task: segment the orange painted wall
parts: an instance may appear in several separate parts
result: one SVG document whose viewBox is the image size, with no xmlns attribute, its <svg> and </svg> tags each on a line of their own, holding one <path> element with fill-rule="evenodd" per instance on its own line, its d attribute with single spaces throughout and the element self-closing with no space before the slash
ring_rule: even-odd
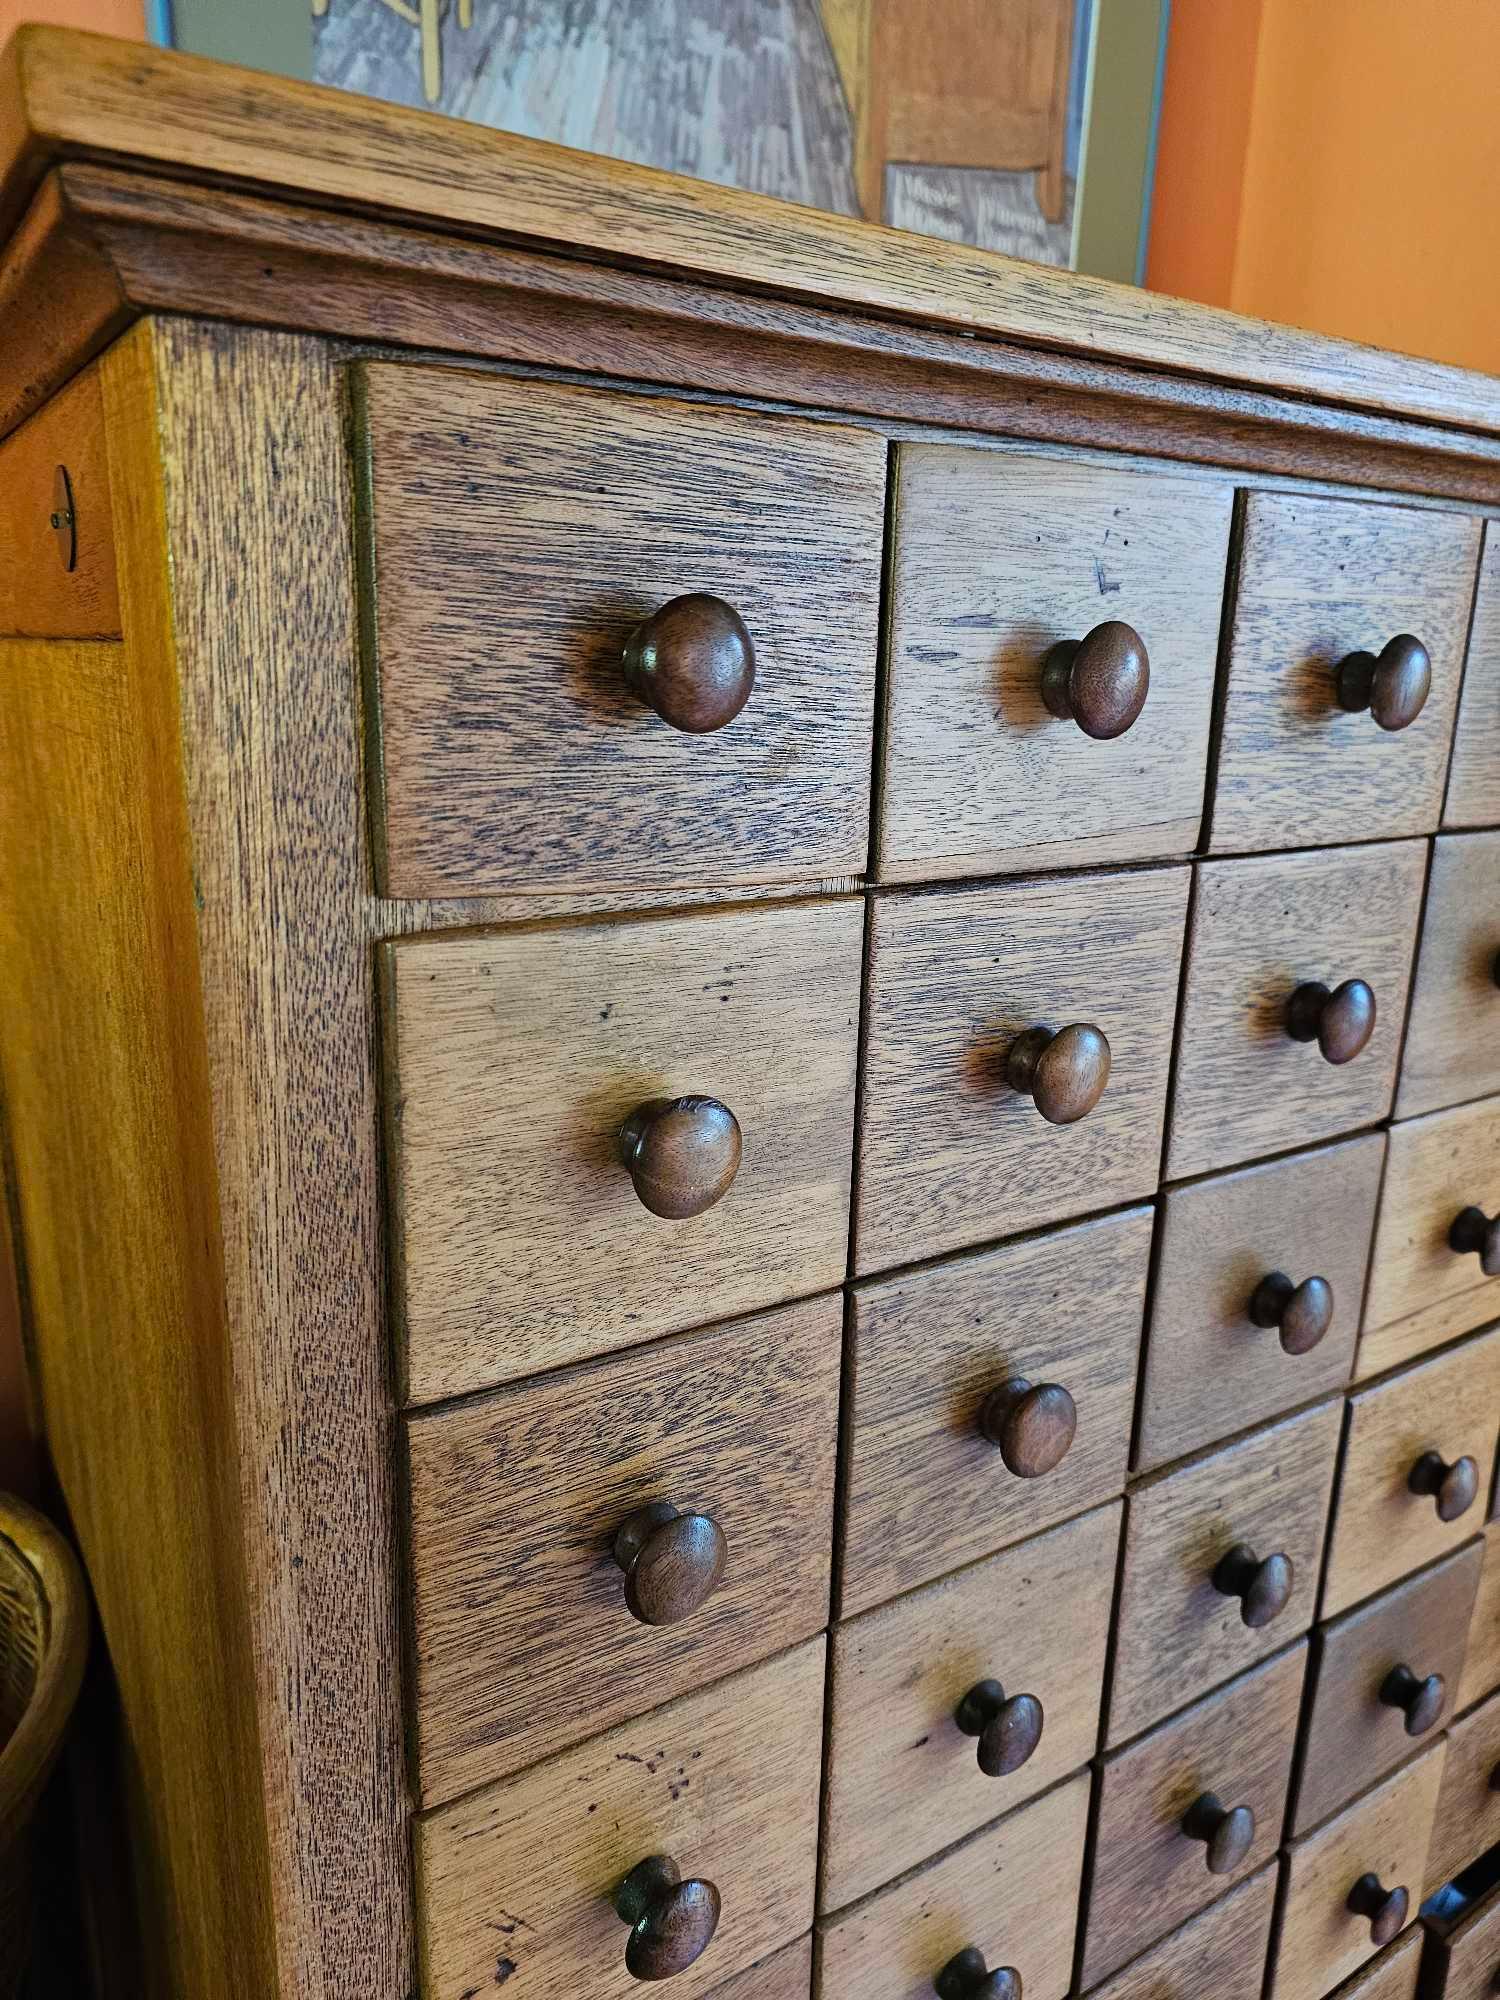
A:
<svg viewBox="0 0 1500 2000">
<path fill-rule="evenodd" d="M 144 0 L 0 0 L 0 46 L 5 42 L 16 27 L 27 22 L 42 22 L 86 29 L 141 40 L 145 34 Z"/>
</svg>

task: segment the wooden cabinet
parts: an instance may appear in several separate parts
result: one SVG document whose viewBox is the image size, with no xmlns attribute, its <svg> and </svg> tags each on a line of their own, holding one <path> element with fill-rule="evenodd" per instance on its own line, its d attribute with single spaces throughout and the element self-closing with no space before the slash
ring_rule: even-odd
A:
<svg viewBox="0 0 1500 2000">
<path fill-rule="evenodd" d="M 1468 667 L 1459 709 L 1442 822 L 1445 827 L 1479 827 L 1500 824 L 1500 778 L 1496 761 L 1500 754 L 1500 620 L 1500 537 L 1487 522 L 1469 642 Z"/>
<path fill-rule="evenodd" d="M 1423 1960 L 1423 1932 L 1415 1927 L 1405 1933 L 1338 1988 L 1333 2000 L 1414 2000 L 1418 1992 Z"/>
<path fill-rule="evenodd" d="M 1500 832 L 1440 836 L 1434 843 L 1396 1109 L 1401 1119 L 1500 1091 Z"/>
<path fill-rule="evenodd" d="M 1448 1734 L 1447 1751 L 1427 1866 L 1426 1893 L 1431 1893 L 1478 1861 L 1500 1841 L 1500 1699 L 1493 1696 L 1453 1725 Z"/>
<path fill-rule="evenodd" d="M 1500 1524 L 1492 1523 L 1484 1529 L 1482 1562 L 1462 1674 L 1454 1708 L 1460 1713 L 1500 1686 Z"/>
<path fill-rule="evenodd" d="M 1091 1991 L 1091 2000 L 1199 2000 L 1210 1984 L 1216 2000 L 1260 2000 L 1275 1899 L 1277 1871 L 1272 1863 L 1146 1952 L 1130 1966 Z"/>
<path fill-rule="evenodd" d="M 1423 2000 L 1486 2000 L 1494 1994 L 1500 1969 L 1500 1893 L 1492 1891 L 1464 1912 L 1452 1926 L 1436 1927 L 1428 1949 L 1428 1965 L 1424 1967 Z"/>
</svg>

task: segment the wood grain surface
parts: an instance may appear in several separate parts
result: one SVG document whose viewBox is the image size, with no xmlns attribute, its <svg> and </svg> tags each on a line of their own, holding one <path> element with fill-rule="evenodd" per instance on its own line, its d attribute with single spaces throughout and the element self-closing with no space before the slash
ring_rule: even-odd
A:
<svg viewBox="0 0 1500 2000">
<path fill-rule="evenodd" d="M 399 941 L 386 950 L 388 1114 L 406 1395 L 426 1402 L 840 1283 L 845 1273 L 863 923 L 862 903 L 846 899 L 654 919 Z M 667 1222 L 644 1209 L 617 1154 L 620 1122 L 643 1101 L 708 1093 L 731 1107 L 745 1136 L 737 1180 L 715 1207 L 689 1221 Z"/>
<path fill-rule="evenodd" d="M 840 1565 L 840 1612 L 844 1617 L 1115 1496 L 1124 1486 L 1152 1221 L 1151 1209 L 1142 1208 L 859 1287 L 853 1292 L 846 1373 L 845 1478 Z M 1058 1467 L 1038 1479 L 1017 1479 L 978 1429 L 979 1410 L 992 1388 L 1013 1377 L 1066 1386 L 1079 1412 L 1074 1442 Z"/>
<path fill-rule="evenodd" d="M 1434 841 L 1409 1020 L 1396 1102 L 1396 1116 L 1405 1118 L 1500 1091 L 1500 983 L 1494 971 L 1500 952 L 1500 832 L 1442 836 Z"/>
<path fill-rule="evenodd" d="M 832 1639 L 828 1760 L 820 1908 L 837 1910 L 1085 1765 L 1096 1751 L 1122 1510 L 1118 1501 L 835 1628 Z M 1041 1703 L 1045 1722 L 1037 1749 L 1019 1769 L 995 1779 L 979 1770 L 975 1739 L 958 1729 L 954 1712 L 969 1689 L 986 1679 L 1000 1680 L 1008 1698 L 1028 1692 Z"/>
<path fill-rule="evenodd" d="M 1461 516 L 1288 494 L 1252 493 L 1242 502 L 1236 584 L 1229 628 L 1209 848 L 1217 854 L 1425 833 L 1438 825 L 1475 582 L 1481 524 Z M 1415 633 L 1431 655 L 1432 688 L 1416 721 L 1395 733 L 1380 729 L 1369 712 L 1345 713 L 1336 700 L 1334 670 L 1345 655 L 1360 649 L 1375 653 L 1400 633 Z"/>
<path fill-rule="evenodd" d="M 1500 1963 L 1500 1890 L 1492 1888 L 1473 1905 L 1453 1929 L 1446 1931 L 1434 1926 L 1429 1938 L 1423 1980 L 1423 1995 L 1441 1996 L 1441 2000 L 1490 2000 L 1495 1991 L 1495 1972 Z"/>
<path fill-rule="evenodd" d="M 560 384 L 372 362 L 355 373 L 367 549 L 371 720 L 378 753 L 377 841 L 383 886 L 397 897 L 791 879 L 864 871 L 866 850 L 885 471 L 885 441 L 863 430 Z M 757 678 L 747 707 L 729 726 L 698 737 L 670 727 L 625 685 L 620 656 L 631 629 L 672 597 L 707 591 L 732 603 L 754 639 Z"/>
<path fill-rule="evenodd" d="M 87 639 L 119 635 L 120 621 L 112 498 L 99 365 L 94 366 L 65 389 L 0 447 L 0 487 L 4 488 L 6 533 L 0 539 L 0 635 Z M 57 467 L 65 465 L 73 494 L 75 524 L 74 567 L 67 569 L 52 527 Z"/>
<path fill-rule="evenodd" d="M 1500 1523 L 1492 1522 L 1483 1529 L 1483 1557 L 1464 1658 L 1463 1669 L 1454 1704 L 1455 1712 L 1462 1713 L 1500 1686 Z"/>
<path fill-rule="evenodd" d="M 990 1969 L 1012 1966 L 1021 1976 L 1027 2000 L 1061 2000 L 1070 1987 L 1090 1790 L 1089 1774 L 1081 1773 L 888 1889 L 828 1921 L 818 1932 L 816 1956 L 819 2000 L 931 2000 L 934 1977 L 954 1954 L 971 1945 L 983 1951 Z"/>
<path fill-rule="evenodd" d="M 1352 1369 L 1384 1154 L 1384 1136 L 1373 1134 L 1170 1190 L 1162 1200 L 1153 1298 L 1146 1347 L 1135 1466 L 1147 1471 L 1346 1383 Z M 1258 1328 L 1249 1317 L 1249 1301 L 1263 1278 L 1279 1270 L 1298 1284 L 1313 1276 L 1325 1277 L 1333 1291 L 1333 1322 L 1315 1349 L 1298 1355 L 1285 1352 L 1276 1328 Z"/>
<path fill-rule="evenodd" d="M 1282 1647 L 1313 1623 L 1343 1407 L 1336 1398 L 1132 1490 L 1128 1506 L 1108 1727 L 1109 1743 L 1123 1743 L 1194 1697 Z M 1281 1553 L 1292 1563 L 1292 1590 L 1283 1610 L 1262 1627 L 1244 1624 L 1240 1599 L 1217 1592 L 1211 1579 L 1220 1560 L 1237 1544 L 1250 1547 L 1260 1560 Z"/>
<path fill-rule="evenodd" d="M 1424 1931 L 1418 1926 L 1412 1926 L 1405 1933 L 1340 1986 L 1330 2000 L 1415 2000 L 1423 1964 Z"/>
<path fill-rule="evenodd" d="M 813 1942 L 810 1934 L 745 1971 L 735 1975 L 712 1990 L 709 2000 L 809 2000 L 811 1986 Z"/>
<path fill-rule="evenodd" d="M 1088 464 L 931 444 L 898 446 L 878 877 L 896 881 L 1187 854 L 1198 842 L 1231 504 L 1230 488 Z M 1140 634 L 1150 657 L 1150 688 L 1144 711 L 1124 736 L 1092 741 L 1074 722 L 1050 716 L 1041 698 L 1041 664 L 1054 641 L 1079 639 L 1104 620 L 1125 620 Z"/>
<path fill-rule="evenodd" d="M 1261 2000 L 1277 1880 L 1277 1869 L 1274 1861 L 1142 1955 L 1135 1963 L 1091 1991 L 1091 2000 L 1201 2000 L 1210 1991 L 1216 2000 Z"/>
<path fill-rule="evenodd" d="M 1178 1055 L 1167 1150 L 1167 1177 L 1180 1179 L 1375 1122 L 1387 1115 L 1393 1095 L 1427 856 L 1425 841 L 1197 864 L 1178 1037 Z M 1355 977 L 1368 983 L 1376 995 L 1377 1025 L 1362 1053 L 1340 1068 L 1325 1062 L 1316 1043 L 1297 1043 L 1285 1032 L 1285 1003 L 1298 984 L 1315 980 L 1332 987 Z"/>
<path fill-rule="evenodd" d="M 877 896 L 871 922 L 855 1268 L 862 1273 L 1147 1195 L 1156 1188 L 1188 882 L 1186 868 L 1003 883 L 983 888 Z M 1018 1035 L 1036 1025 L 1056 1028 L 1093 1021 L 1111 1042 L 1112 1068 L 1103 1098 L 1089 1115 L 1069 1127 L 1048 1125 L 1028 1098 L 1006 1088 L 1004 1055 Z"/>
<path fill-rule="evenodd" d="M 724 1906 L 717 1934 L 702 1958 L 674 1981 L 673 1994 L 699 2000 L 811 1926 L 816 1860 L 825 1646 L 820 1637 L 774 1660 L 614 1728 L 524 1773 L 416 1819 L 414 1826 L 424 2000 L 458 2000 L 505 1985 L 526 2000 L 623 2000 L 638 1990 L 623 1961 L 627 1931 L 609 1900 L 630 1867 L 652 1854 L 671 1854 L 687 1876 L 704 1876 L 719 1888 Z"/>
<path fill-rule="evenodd" d="M 1448 786 L 1442 822 L 1445 827 L 1482 826 L 1500 821 L 1500 532 L 1492 523 L 1486 525 L 1469 640 L 1468 659 L 1449 767 Z"/>
<path fill-rule="evenodd" d="M 674 1339 L 412 1418 L 407 1426 L 416 1782 L 424 1805 L 439 1802 L 806 1637 L 827 1623 L 842 1317 L 838 1299 L 824 1299 Z M 728 1564 L 717 1591 L 692 1616 L 672 1626 L 649 1627 L 630 1616 L 612 1543 L 620 1526 L 636 1509 L 658 1500 L 711 1515 L 728 1539 Z"/>
<path fill-rule="evenodd" d="M 1430 1894 L 1468 1868 L 1500 1842 L 1500 1787 L 1491 1781 L 1500 1770 L 1500 1698 L 1492 1697 L 1449 1728 L 1443 1778 L 1428 1857 L 1425 1894 Z"/>
</svg>

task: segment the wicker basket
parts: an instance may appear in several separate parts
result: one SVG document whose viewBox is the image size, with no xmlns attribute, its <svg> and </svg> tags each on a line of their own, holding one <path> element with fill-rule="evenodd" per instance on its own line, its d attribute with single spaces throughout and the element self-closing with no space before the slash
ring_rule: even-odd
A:
<svg viewBox="0 0 1500 2000">
<path fill-rule="evenodd" d="M 31 1953 L 33 1914 L 29 1859 L 29 1829 L 35 1808 L 58 1752 L 81 1680 L 87 1645 L 87 1613 L 84 1583 L 70 1548 L 44 1518 L 21 1502 L 0 1494 L 0 2000 L 13 2000 L 21 1991 Z"/>
</svg>

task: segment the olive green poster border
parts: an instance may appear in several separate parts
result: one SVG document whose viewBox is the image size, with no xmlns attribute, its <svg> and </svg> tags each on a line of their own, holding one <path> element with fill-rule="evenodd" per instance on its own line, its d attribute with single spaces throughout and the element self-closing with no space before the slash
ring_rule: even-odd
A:
<svg viewBox="0 0 1500 2000">
<path fill-rule="evenodd" d="M 1171 0 L 1094 0 L 1088 93 L 1075 216 L 1074 265 L 1083 273 L 1136 285 L 1144 281 L 1157 136 Z"/>
<path fill-rule="evenodd" d="M 312 0 L 169 0 L 171 45 L 185 51 L 310 81 L 312 73 Z"/>
</svg>

